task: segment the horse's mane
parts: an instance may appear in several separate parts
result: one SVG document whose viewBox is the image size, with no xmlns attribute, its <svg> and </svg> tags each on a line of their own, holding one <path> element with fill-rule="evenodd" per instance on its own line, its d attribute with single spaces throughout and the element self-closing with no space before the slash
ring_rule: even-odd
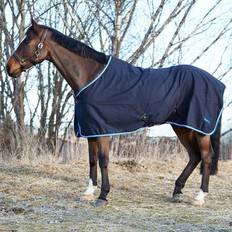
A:
<svg viewBox="0 0 232 232">
<path fill-rule="evenodd" d="M 52 28 L 46 26 L 42 26 L 52 32 L 52 39 L 59 44 L 70 51 L 76 53 L 81 56 L 85 58 L 91 58 L 101 63 L 106 64 L 108 60 L 108 58 L 104 53 L 100 52 L 97 51 L 83 43 L 75 39 L 71 38 L 56 30 Z"/>
</svg>

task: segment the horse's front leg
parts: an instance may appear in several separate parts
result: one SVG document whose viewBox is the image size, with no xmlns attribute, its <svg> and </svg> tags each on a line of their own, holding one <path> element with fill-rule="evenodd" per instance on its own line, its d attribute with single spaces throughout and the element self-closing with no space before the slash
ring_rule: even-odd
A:
<svg viewBox="0 0 232 232">
<path fill-rule="evenodd" d="M 94 198 L 94 193 L 97 188 L 97 170 L 98 152 L 98 143 L 97 138 L 89 138 L 88 140 L 89 158 L 89 183 L 87 188 L 85 192 L 83 193 L 82 200 L 93 200 Z"/>
<path fill-rule="evenodd" d="M 107 196 L 110 190 L 110 187 L 108 173 L 109 155 L 109 138 L 107 137 L 101 137 L 103 138 L 98 138 L 98 150 L 99 164 L 101 171 L 101 180 L 102 178 L 101 187 L 101 191 L 99 196 L 96 202 L 96 206 L 102 206 L 107 204 Z"/>
</svg>

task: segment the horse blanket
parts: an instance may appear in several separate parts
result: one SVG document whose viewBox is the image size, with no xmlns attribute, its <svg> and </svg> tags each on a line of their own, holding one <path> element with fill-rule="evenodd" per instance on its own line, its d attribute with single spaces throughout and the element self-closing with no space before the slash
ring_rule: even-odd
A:
<svg viewBox="0 0 232 232">
<path fill-rule="evenodd" d="M 79 92 L 75 92 L 75 121 L 74 126 L 77 137 L 95 137 L 108 136 L 128 133 L 142 128 L 165 123 L 173 124 L 177 126 L 189 128 L 204 134 L 209 135 L 215 131 L 220 118 L 223 106 L 223 96 L 225 85 L 205 71 L 190 65 L 180 65 L 167 68 L 161 68 L 157 69 L 136 67 L 122 60 L 110 56 L 107 64 L 101 73 L 92 81 L 82 88 Z"/>
</svg>

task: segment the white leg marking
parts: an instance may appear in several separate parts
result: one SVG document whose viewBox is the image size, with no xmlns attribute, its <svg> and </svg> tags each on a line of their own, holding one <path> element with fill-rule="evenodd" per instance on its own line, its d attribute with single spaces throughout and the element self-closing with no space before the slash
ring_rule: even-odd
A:
<svg viewBox="0 0 232 232">
<path fill-rule="evenodd" d="M 87 188 L 85 192 L 84 191 L 83 195 L 93 195 L 95 191 L 97 188 L 97 186 L 93 186 L 93 183 L 91 179 L 89 179 L 89 183 Z"/>
<path fill-rule="evenodd" d="M 205 197 L 208 193 L 202 191 L 202 190 L 201 188 L 198 194 L 195 198 L 194 203 L 195 205 L 199 205 L 200 206 L 204 204 L 205 202 L 204 197 L 205 199 Z"/>
</svg>

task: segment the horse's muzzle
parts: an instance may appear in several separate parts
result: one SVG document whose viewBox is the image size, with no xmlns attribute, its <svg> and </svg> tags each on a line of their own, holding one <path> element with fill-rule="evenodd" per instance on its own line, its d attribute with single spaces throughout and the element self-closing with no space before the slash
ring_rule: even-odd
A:
<svg viewBox="0 0 232 232">
<path fill-rule="evenodd" d="M 22 68 L 21 66 L 16 59 L 12 56 L 8 59 L 8 60 L 6 64 L 6 68 L 8 75 L 14 78 L 16 78 L 20 76 L 22 72 Z"/>
</svg>

